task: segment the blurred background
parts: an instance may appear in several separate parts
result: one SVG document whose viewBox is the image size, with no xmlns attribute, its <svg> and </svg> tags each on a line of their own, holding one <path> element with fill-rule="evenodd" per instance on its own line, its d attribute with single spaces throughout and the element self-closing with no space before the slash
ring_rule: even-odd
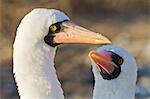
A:
<svg viewBox="0 0 150 99">
<path fill-rule="evenodd" d="M 136 99 L 150 99 L 150 53 L 150 1 L 148 0 L 0 0 L 0 99 L 19 99 L 12 71 L 12 52 L 13 48 L 12 48 L 14 40 L 17 27 L 21 19 L 29 12 L 33 9 L 37 7 L 54 8 L 59 9 L 63 11 L 76 23 L 80 25 L 96 32 L 100 32 L 110 38 L 115 45 L 119 45 L 129 50 L 134 56 L 136 58 L 139 70 L 138 71 L 138 76 L 136 92 Z M 92 93 L 94 80 L 93 79 L 93 75 L 91 69 L 90 61 L 88 56 L 89 51 L 100 47 L 100 45 L 91 45 L 77 44 L 69 45 L 60 45 L 58 49 L 55 62 L 56 62 L 57 75 L 63 87 L 66 99 L 92 99 Z"/>
</svg>

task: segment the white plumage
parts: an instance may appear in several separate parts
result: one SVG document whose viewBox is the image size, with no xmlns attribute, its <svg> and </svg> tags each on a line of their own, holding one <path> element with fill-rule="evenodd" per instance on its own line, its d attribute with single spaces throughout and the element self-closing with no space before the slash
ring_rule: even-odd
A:
<svg viewBox="0 0 150 99">
<path fill-rule="evenodd" d="M 25 16 L 17 30 L 16 39 L 15 38 L 13 57 L 14 67 L 13 71 L 15 74 L 15 79 L 17 83 L 19 92 L 21 99 L 64 99 L 63 92 L 61 88 L 61 86 L 57 78 L 56 72 L 54 66 L 54 60 L 56 48 L 51 47 L 45 43 L 44 43 L 43 39 L 46 34 L 48 31 L 49 24 L 53 24 L 57 21 L 62 21 L 66 19 L 69 19 L 65 14 L 57 10 L 51 9 L 52 10 L 44 9 L 36 9 L 32 11 L 32 12 Z M 55 20 L 50 20 L 50 19 L 54 19 Z"/>
<path fill-rule="evenodd" d="M 123 58 L 124 60 L 123 64 L 121 66 L 121 71 L 117 78 L 111 79 L 112 80 L 103 79 L 102 74 L 101 76 L 100 71 L 97 67 L 97 65 L 93 60 L 92 63 L 93 71 L 95 79 L 95 84 L 93 94 L 93 99 L 135 99 L 135 90 L 137 75 L 137 67 L 136 62 L 134 58 L 128 51 L 123 48 L 117 46 L 111 45 L 105 45 L 99 48 L 98 48 L 96 52 L 99 53 L 103 52 L 104 51 L 110 51 L 115 53 Z"/>
<path fill-rule="evenodd" d="M 19 93 L 21 99 L 64 99 L 64 97 L 62 89 L 57 77 L 56 72 L 54 65 L 54 59 L 57 46 L 61 43 L 90 43 L 97 44 L 110 43 L 110 41 L 105 37 L 100 34 L 93 32 L 76 25 L 69 21 L 69 19 L 64 13 L 54 9 L 50 9 L 38 8 L 32 11 L 24 17 L 19 26 L 17 30 L 16 36 L 14 44 L 13 57 L 13 70 Z"/>
</svg>

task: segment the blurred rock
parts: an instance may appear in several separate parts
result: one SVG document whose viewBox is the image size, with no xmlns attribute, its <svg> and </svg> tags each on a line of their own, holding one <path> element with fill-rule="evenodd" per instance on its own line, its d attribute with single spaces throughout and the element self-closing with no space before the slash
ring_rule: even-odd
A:
<svg viewBox="0 0 150 99">
<path fill-rule="evenodd" d="M 137 99 L 144 99 L 149 97 L 150 95 L 149 91 L 141 85 L 137 84 L 136 89 L 136 95 Z"/>
</svg>

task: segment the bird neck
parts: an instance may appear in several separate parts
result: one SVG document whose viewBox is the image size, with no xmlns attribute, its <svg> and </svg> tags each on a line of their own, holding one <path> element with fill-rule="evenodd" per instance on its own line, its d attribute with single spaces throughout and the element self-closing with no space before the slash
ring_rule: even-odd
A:
<svg viewBox="0 0 150 99">
<path fill-rule="evenodd" d="M 96 67 L 94 71 L 94 65 L 93 67 L 93 71 L 95 79 L 95 82 L 93 94 L 93 99 L 102 99 L 100 98 L 105 99 L 134 99 L 135 97 L 135 85 L 136 81 L 127 81 L 127 80 L 123 78 L 123 79 L 118 78 L 111 80 L 104 80 L 101 76 L 98 70 L 96 70 Z"/>
<path fill-rule="evenodd" d="M 13 55 L 14 66 L 13 71 L 15 75 L 15 79 L 18 87 L 19 94 L 21 99 L 60 99 L 64 99 L 63 92 L 60 82 L 59 82 L 57 77 L 56 72 L 54 65 L 54 60 L 56 48 L 53 48 L 47 45 L 43 42 L 42 42 L 38 44 L 23 44 L 23 42 L 20 46 L 19 43 L 16 39 L 14 46 L 14 57 Z"/>
</svg>

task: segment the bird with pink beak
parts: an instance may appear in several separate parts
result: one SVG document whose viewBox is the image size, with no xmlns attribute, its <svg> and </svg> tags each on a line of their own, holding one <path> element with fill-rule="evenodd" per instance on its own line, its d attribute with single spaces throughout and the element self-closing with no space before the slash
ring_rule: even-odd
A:
<svg viewBox="0 0 150 99">
<path fill-rule="evenodd" d="M 89 56 L 92 62 L 92 68 L 95 80 L 95 82 L 93 94 L 93 99 L 135 99 L 135 89 L 137 77 L 137 66 L 135 58 L 133 57 L 131 53 L 130 53 L 124 48 L 118 46 L 112 45 L 103 45 L 95 51 L 91 51 L 89 54 Z"/>
<path fill-rule="evenodd" d="M 56 46 L 63 43 L 79 43 L 100 44 L 110 44 L 111 42 L 108 38 L 99 33 L 94 32 L 84 28 L 80 26 L 75 24 L 67 18 L 65 20 L 61 21 L 59 21 L 50 25 L 48 35 L 47 33 L 47 37 L 46 35 L 44 41 L 51 46 Z"/>
<path fill-rule="evenodd" d="M 75 24 L 62 12 L 58 10 L 54 9 L 37 8 L 32 11 L 25 16 L 22 20 L 17 30 L 16 36 L 14 44 L 13 57 L 13 69 L 14 75 L 18 88 L 19 94 L 21 99 L 64 99 L 63 91 L 60 85 L 61 85 L 57 77 L 56 72 L 54 65 L 54 60 L 57 47 L 60 44 L 70 43 L 101 44 L 110 44 L 111 42 L 107 37 L 103 36 L 99 33 L 94 32 Z"/>
</svg>

